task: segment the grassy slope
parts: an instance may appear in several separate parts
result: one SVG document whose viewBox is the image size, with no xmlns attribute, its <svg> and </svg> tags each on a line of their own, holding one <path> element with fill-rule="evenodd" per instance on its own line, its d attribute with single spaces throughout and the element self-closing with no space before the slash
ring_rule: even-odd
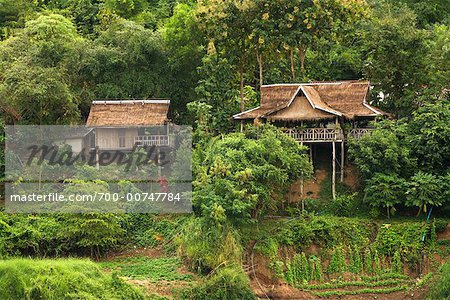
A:
<svg viewBox="0 0 450 300">
<path fill-rule="evenodd" d="M 144 299 L 143 293 L 134 287 L 126 283 L 121 279 L 114 275 L 107 275 L 101 271 L 99 267 L 94 263 L 88 260 L 72 259 L 11 259 L 0 261 L 0 299 L 8 300 L 23 299 L 112 299 Z"/>
</svg>

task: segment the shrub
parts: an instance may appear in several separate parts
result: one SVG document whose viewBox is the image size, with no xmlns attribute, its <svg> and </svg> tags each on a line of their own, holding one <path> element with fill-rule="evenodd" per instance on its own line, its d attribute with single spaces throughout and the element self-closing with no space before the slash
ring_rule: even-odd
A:
<svg viewBox="0 0 450 300">
<path fill-rule="evenodd" d="M 318 245 L 329 247 L 334 247 L 343 244 L 352 244 L 362 246 L 368 243 L 368 239 L 370 236 L 372 224 L 368 224 L 356 219 L 351 219 L 339 217 L 327 216 L 311 216 L 304 218 L 293 220 L 283 226 L 278 234 L 279 239 L 281 244 L 300 247 L 306 247 L 312 243 Z"/>
<path fill-rule="evenodd" d="M 343 253 L 343 249 L 339 247 L 334 249 L 330 262 L 329 268 L 328 271 L 329 274 L 341 274 L 346 271 L 346 267 L 345 258 Z"/>
<path fill-rule="evenodd" d="M 129 299 L 131 300 L 144 299 L 143 294 L 135 288 L 129 285 L 115 275 L 106 275 L 100 271 L 98 267 L 93 263 L 87 260 L 68 259 L 60 260 L 42 260 L 20 259 L 6 260 L 0 262 L 0 299 L 10 300 L 17 299 L 118 299 Z"/>
<path fill-rule="evenodd" d="M 201 273 L 207 273 L 223 264 L 240 264 L 243 250 L 239 241 L 239 237 L 236 230 L 230 225 L 226 223 L 222 224 L 215 223 L 203 218 L 193 218 L 185 224 L 182 234 L 176 240 L 178 247 L 178 251 L 192 269 Z"/>
<path fill-rule="evenodd" d="M 369 248 L 367 248 L 364 253 L 364 271 L 368 274 L 372 274 L 374 270 L 373 267 L 373 261 L 372 254 Z"/>
<path fill-rule="evenodd" d="M 228 267 L 220 269 L 213 275 L 205 280 L 199 285 L 183 291 L 181 293 L 180 298 L 188 300 L 215 300 L 219 299 L 228 300 L 251 300 L 256 299 L 250 287 L 248 278 L 240 267 Z"/>
<path fill-rule="evenodd" d="M 359 206 L 358 197 L 357 199 L 356 194 L 340 194 L 333 201 L 332 199 L 330 204 L 329 202 L 329 207 L 332 213 L 337 216 L 347 217 L 354 216 Z"/>
<path fill-rule="evenodd" d="M 441 206 L 445 201 L 443 194 L 444 189 L 442 188 L 443 184 L 442 179 L 432 174 L 426 173 L 419 171 L 407 182 L 406 199 L 406 206 L 414 206 L 419 208 L 418 215 L 419 215 L 421 211 L 426 212 L 429 207 L 436 206 Z"/>
<path fill-rule="evenodd" d="M 182 229 L 184 224 L 188 218 L 181 216 L 158 216 L 150 214 L 141 214 L 129 214 L 130 217 L 126 225 L 125 229 L 130 237 L 129 242 L 139 247 L 154 247 L 170 242 Z"/>
<path fill-rule="evenodd" d="M 357 247 L 353 247 L 355 248 L 350 247 L 349 250 L 349 256 L 350 262 L 349 271 L 350 271 L 355 274 L 359 274 L 361 272 L 363 268 L 362 263 L 360 249 Z"/>
<path fill-rule="evenodd" d="M 310 280 L 322 281 L 323 277 L 322 267 L 320 258 L 314 255 L 313 255 L 309 257 L 310 267 Z"/>
<path fill-rule="evenodd" d="M 0 212 L 0 237 L 2 237 L 4 246 L 4 251 L 12 255 L 29 255 L 33 256 L 66 255 L 72 254 L 83 255 L 89 255 L 97 257 L 118 245 L 120 237 L 123 237 L 124 231 L 121 226 L 124 220 L 124 215 L 104 214 L 66 214 L 36 215 L 17 214 L 9 215 Z"/>
<path fill-rule="evenodd" d="M 401 259 L 401 256 L 399 251 L 396 251 L 392 259 L 392 270 L 394 273 L 403 274 L 403 263 Z"/>
<path fill-rule="evenodd" d="M 373 254 L 374 262 L 373 267 L 375 275 L 376 274 L 380 274 L 382 269 L 381 268 L 381 262 L 380 257 L 377 250 L 374 250 Z"/>
<path fill-rule="evenodd" d="M 404 179 L 400 178 L 396 175 L 385 174 L 381 173 L 376 173 L 368 182 L 365 188 L 365 201 L 373 207 L 384 207 L 386 210 L 388 218 L 395 213 L 395 205 L 402 202 L 402 196 L 404 193 L 404 187 L 405 183 Z"/>
<path fill-rule="evenodd" d="M 313 277 L 311 276 L 312 272 L 308 260 L 304 252 L 300 254 L 295 254 L 293 258 L 287 261 L 287 268 L 285 277 L 287 282 L 293 285 L 302 285 L 307 283 Z"/>
<path fill-rule="evenodd" d="M 197 153 L 194 157 L 200 161 L 193 164 L 198 164 L 196 178 L 194 182 L 193 205 L 204 217 L 210 217 L 215 205 L 220 205 L 223 209 L 227 219 L 234 223 L 247 223 L 275 209 L 291 184 L 303 176 L 308 177 L 312 172 L 312 167 L 305 152 L 305 147 L 301 146 L 291 138 L 278 131 L 275 127 L 267 125 L 251 129 L 245 133 L 233 133 L 226 135 L 221 139 L 217 139 L 203 150 L 197 149 L 196 151 L 202 151 L 201 155 Z"/>
<path fill-rule="evenodd" d="M 440 233 L 445 231 L 449 222 L 445 219 L 435 219 L 434 224 L 435 222 L 436 232 L 436 233 Z"/>
<path fill-rule="evenodd" d="M 397 250 L 404 255 L 403 259 L 412 267 L 418 263 L 421 256 L 421 252 L 426 245 L 422 241 L 423 234 L 429 233 L 429 225 L 425 226 L 419 223 L 403 223 L 399 224 L 384 224 L 381 226 L 375 239 L 374 246 L 380 254 L 387 256 L 393 256 Z"/>
<path fill-rule="evenodd" d="M 450 299 L 450 262 L 446 262 L 440 269 L 439 272 L 436 277 L 432 282 L 432 284 L 430 284 L 430 288 L 428 296 L 428 299 Z"/>
</svg>

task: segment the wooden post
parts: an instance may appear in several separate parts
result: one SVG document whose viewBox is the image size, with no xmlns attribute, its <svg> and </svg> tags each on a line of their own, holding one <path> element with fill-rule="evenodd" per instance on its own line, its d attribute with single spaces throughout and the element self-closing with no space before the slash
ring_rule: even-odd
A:
<svg viewBox="0 0 450 300">
<path fill-rule="evenodd" d="M 244 126 L 244 122 L 245 121 L 241 120 L 240 125 L 240 132 L 243 132 Z"/>
<path fill-rule="evenodd" d="M 98 171 L 99 167 L 99 148 L 97 144 L 95 148 L 96 162 L 96 168 Z"/>
<path fill-rule="evenodd" d="M 332 144 L 332 183 L 332 195 L 334 201 L 336 198 L 336 159 L 336 148 L 335 141 L 333 141 Z"/>
<path fill-rule="evenodd" d="M 304 211 L 304 180 L 303 175 L 300 180 L 300 187 L 301 203 L 301 210 L 303 214 Z M 303 146 L 303 141 L 300 142 L 301 146 Z"/>
<path fill-rule="evenodd" d="M 343 182 L 344 180 L 344 169 L 345 153 L 344 140 L 342 140 L 341 145 L 341 166 L 340 181 Z"/>
</svg>

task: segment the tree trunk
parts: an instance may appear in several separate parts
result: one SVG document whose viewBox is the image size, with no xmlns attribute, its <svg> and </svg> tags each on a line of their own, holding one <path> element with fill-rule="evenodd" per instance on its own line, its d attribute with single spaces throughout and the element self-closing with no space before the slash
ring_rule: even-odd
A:
<svg viewBox="0 0 450 300">
<path fill-rule="evenodd" d="M 420 213 L 421 213 L 423 208 L 423 203 L 419 208 L 418 213 L 417 211 L 416 217 L 419 217 Z"/>
<path fill-rule="evenodd" d="M 295 80 L 295 72 L 294 55 L 294 48 L 291 48 L 290 51 L 290 55 L 291 71 L 291 78 L 294 83 Z"/>
<path fill-rule="evenodd" d="M 305 69 L 305 57 L 306 55 L 307 47 L 303 45 L 301 45 L 299 49 L 300 55 L 300 67 L 301 73 L 303 73 Z"/>
<path fill-rule="evenodd" d="M 262 53 L 261 55 L 257 49 L 256 52 L 256 56 L 259 68 L 259 74 L 260 86 L 260 90 L 263 83 L 263 68 Z"/>
<path fill-rule="evenodd" d="M 240 105 L 240 109 L 242 113 L 244 110 L 244 73 L 244 69 L 242 64 L 241 64 L 239 72 L 240 72 L 240 101 L 241 99 Z"/>
</svg>

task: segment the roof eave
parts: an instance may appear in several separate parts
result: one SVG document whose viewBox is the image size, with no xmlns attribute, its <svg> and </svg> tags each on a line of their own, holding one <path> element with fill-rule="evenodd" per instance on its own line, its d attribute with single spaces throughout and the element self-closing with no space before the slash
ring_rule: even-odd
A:
<svg viewBox="0 0 450 300">
<path fill-rule="evenodd" d="M 315 105 L 311 100 L 308 94 L 303 87 L 304 86 L 300 86 L 300 87 L 304 94 L 306 98 L 310 104 L 314 109 L 318 109 L 338 116 L 342 116 L 342 113 L 333 110 L 329 110 Z"/>
<path fill-rule="evenodd" d="M 242 115 L 250 112 L 260 108 L 260 106 L 253 108 L 252 109 L 241 112 L 232 116 L 233 119 L 254 119 L 252 118 L 247 118 L 243 117 L 245 118 L 239 117 Z"/>
</svg>

